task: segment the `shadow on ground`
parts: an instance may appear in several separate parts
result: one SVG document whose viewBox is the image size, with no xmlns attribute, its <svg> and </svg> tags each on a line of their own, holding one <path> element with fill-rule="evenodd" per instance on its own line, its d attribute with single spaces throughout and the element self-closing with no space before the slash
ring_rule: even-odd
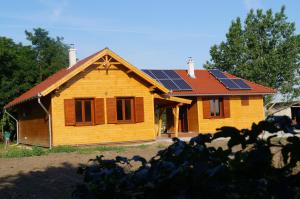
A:
<svg viewBox="0 0 300 199">
<path fill-rule="evenodd" d="M 6 199 L 23 198 L 29 199 L 36 198 L 50 199 L 57 198 L 70 198 L 73 191 L 77 183 L 82 182 L 82 177 L 76 173 L 78 167 L 74 167 L 70 164 L 64 162 L 61 167 L 49 167 L 45 170 L 41 171 L 32 171 L 28 173 L 20 173 L 17 175 L 1 177 L 0 180 L 0 198 Z"/>
</svg>

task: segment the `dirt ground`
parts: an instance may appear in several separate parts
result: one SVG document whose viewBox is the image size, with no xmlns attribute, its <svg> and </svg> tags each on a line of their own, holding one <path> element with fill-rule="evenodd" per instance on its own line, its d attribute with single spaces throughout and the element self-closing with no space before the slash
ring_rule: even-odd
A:
<svg viewBox="0 0 300 199">
<path fill-rule="evenodd" d="M 148 159 L 154 156 L 160 149 L 157 144 L 155 144 L 144 147 L 129 148 L 122 152 L 116 152 L 108 151 L 91 154 L 63 153 L 49 154 L 45 156 L 41 156 L 18 158 L 0 158 L 0 199 L 13 198 L 22 198 L 26 199 L 37 198 L 49 199 L 56 198 L 70 198 L 76 184 L 82 182 L 82 177 L 76 173 L 78 167 L 89 163 L 89 160 L 96 157 L 96 155 L 103 155 L 108 159 L 113 158 L 118 155 L 121 156 L 131 157 L 135 155 L 140 155 Z"/>
<path fill-rule="evenodd" d="M 94 158 L 98 155 L 104 155 L 105 159 L 111 159 L 117 156 L 124 156 L 130 158 L 135 155 L 140 155 L 148 160 L 155 155 L 160 150 L 171 144 L 163 141 L 158 143 L 152 143 L 144 145 L 144 147 L 129 147 L 123 152 L 107 151 L 90 154 L 68 153 L 51 153 L 47 155 L 41 156 L 17 158 L 0 158 L 0 199 L 13 199 L 18 198 L 27 199 L 40 198 L 44 199 L 63 198 L 71 198 L 71 194 L 77 183 L 82 183 L 82 177 L 77 172 L 78 167 L 90 164 L 89 160 Z M 226 147 L 227 140 L 216 140 L 210 145 L 217 147 L 217 146 Z"/>
</svg>

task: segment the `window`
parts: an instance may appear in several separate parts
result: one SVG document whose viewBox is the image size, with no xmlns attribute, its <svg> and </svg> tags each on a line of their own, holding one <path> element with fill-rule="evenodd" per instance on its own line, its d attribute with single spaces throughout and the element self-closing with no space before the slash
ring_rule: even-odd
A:
<svg viewBox="0 0 300 199">
<path fill-rule="evenodd" d="M 133 106 L 134 108 L 134 102 L 133 98 L 117 98 L 116 100 L 117 118 L 118 123 L 132 123 L 134 120 L 133 115 L 134 111 Z"/>
<path fill-rule="evenodd" d="M 211 98 L 209 102 L 210 106 L 210 116 L 213 117 L 223 117 L 223 99 L 221 98 Z"/>
<path fill-rule="evenodd" d="M 249 96 L 241 96 L 241 105 L 244 106 L 248 106 L 249 104 Z"/>
<path fill-rule="evenodd" d="M 89 125 L 93 124 L 93 100 L 91 99 L 76 99 L 75 102 L 75 116 L 76 124 L 81 125 Z"/>
</svg>

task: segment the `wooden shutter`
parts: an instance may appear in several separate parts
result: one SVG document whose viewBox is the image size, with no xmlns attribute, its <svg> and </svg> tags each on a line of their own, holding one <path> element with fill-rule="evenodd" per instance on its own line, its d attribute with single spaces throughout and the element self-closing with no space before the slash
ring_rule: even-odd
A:
<svg viewBox="0 0 300 199">
<path fill-rule="evenodd" d="M 75 124 L 75 100 L 73 99 L 65 99 L 64 102 L 65 121 L 65 125 L 68 126 L 76 125 Z"/>
<path fill-rule="evenodd" d="M 144 122 L 144 104 L 143 97 L 135 97 L 135 101 L 134 99 L 135 105 L 135 122 L 137 123 Z"/>
<path fill-rule="evenodd" d="M 204 119 L 208 119 L 211 118 L 210 109 L 210 99 L 206 97 L 204 97 L 202 98 L 203 112 L 203 117 Z"/>
<path fill-rule="evenodd" d="M 230 98 L 228 97 L 224 97 L 223 100 L 224 108 L 223 106 L 224 110 L 224 117 L 226 118 L 230 117 Z"/>
<path fill-rule="evenodd" d="M 244 106 L 248 106 L 249 104 L 249 96 L 241 96 L 241 105 Z"/>
<path fill-rule="evenodd" d="M 107 119 L 107 123 L 112 124 L 117 123 L 117 116 L 116 103 L 116 99 L 114 98 L 108 98 L 106 99 Z"/>
<path fill-rule="evenodd" d="M 95 106 L 95 112 L 94 110 L 95 116 L 95 123 L 96 125 L 100 124 L 104 124 L 105 123 L 105 119 L 104 104 L 104 99 L 102 98 L 95 98 L 95 102 L 94 100 Z"/>
</svg>

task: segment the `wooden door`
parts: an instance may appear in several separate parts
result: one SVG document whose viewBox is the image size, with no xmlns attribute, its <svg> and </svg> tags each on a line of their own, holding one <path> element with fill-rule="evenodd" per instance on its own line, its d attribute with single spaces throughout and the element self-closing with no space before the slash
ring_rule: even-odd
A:
<svg viewBox="0 0 300 199">
<path fill-rule="evenodd" d="M 179 116 L 178 131 L 181 132 L 188 132 L 188 126 L 187 111 L 187 105 L 183 105 L 185 106 L 181 106 L 179 110 Z"/>
</svg>

